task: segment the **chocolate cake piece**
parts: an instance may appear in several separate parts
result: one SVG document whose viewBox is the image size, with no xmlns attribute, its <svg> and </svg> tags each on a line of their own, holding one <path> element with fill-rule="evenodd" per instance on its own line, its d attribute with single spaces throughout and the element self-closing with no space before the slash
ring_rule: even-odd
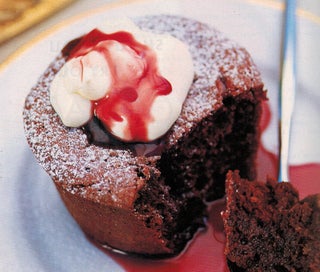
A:
<svg viewBox="0 0 320 272">
<path fill-rule="evenodd" d="M 252 182 L 241 178 L 238 171 L 227 173 L 226 186 L 226 198 L 227 206 L 222 215 L 227 240 L 225 250 L 230 271 L 320 271 L 320 195 L 311 196 L 300 201 L 297 190 L 288 182 L 277 182 L 271 179 L 264 183 L 256 181 Z"/>
<path fill-rule="evenodd" d="M 126 252 L 154 256 L 167 256 L 179 253 L 200 227 L 204 226 L 204 218 L 206 214 L 206 201 L 216 199 L 224 195 L 224 178 L 228 169 L 240 169 L 244 176 L 250 178 L 255 178 L 255 160 L 259 137 L 259 120 L 261 112 L 261 103 L 266 97 L 258 70 L 247 51 L 210 26 L 194 20 L 177 16 L 159 15 L 133 19 L 140 27 L 160 33 L 168 33 L 178 38 L 188 45 L 194 62 L 195 76 L 179 117 L 170 130 L 161 139 L 161 152 L 145 154 L 136 151 L 144 147 L 149 148 L 148 144 L 130 145 L 123 143 L 117 146 L 100 146 L 92 143 L 83 129 L 65 127 L 49 102 L 49 89 L 53 78 L 66 61 L 68 47 L 54 60 L 27 97 L 23 114 L 26 137 L 35 157 L 53 180 L 66 206 L 85 233 L 99 244 Z"/>
</svg>

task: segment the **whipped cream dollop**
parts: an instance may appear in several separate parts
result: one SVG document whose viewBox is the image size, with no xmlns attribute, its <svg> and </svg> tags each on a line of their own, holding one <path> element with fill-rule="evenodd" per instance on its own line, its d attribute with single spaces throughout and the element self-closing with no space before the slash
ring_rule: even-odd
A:
<svg viewBox="0 0 320 272">
<path fill-rule="evenodd" d="M 101 121 L 107 131 L 119 139 L 128 142 L 146 142 L 155 140 L 165 134 L 177 119 L 193 79 L 194 73 L 192 59 L 187 46 L 179 40 L 167 34 L 159 34 L 143 31 L 127 19 L 110 22 L 88 34 L 87 39 L 83 38 L 72 52 L 68 60 L 56 75 L 50 87 L 50 100 L 53 107 L 65 125 L 71 127 L 79 127 L 91 120 L 94 115 Z"/>
</svg>

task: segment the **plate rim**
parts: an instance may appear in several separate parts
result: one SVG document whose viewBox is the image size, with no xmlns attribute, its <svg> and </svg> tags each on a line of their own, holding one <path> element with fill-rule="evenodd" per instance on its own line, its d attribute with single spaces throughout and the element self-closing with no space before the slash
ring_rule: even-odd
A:
<svg viewBox="0 0 320 272">
<path fill-rule="evenodd" d="M 91 16 L 104 13 L 110 10 L 122 7 L 136 4 L 141 3 L 150 3 L 150 0 L 120 0 L 101 5 L 100 7 L 93 8 L 88 11 L 84 11 L 67 19 L 65 19 L 43 31 L 31 39 L 21 46 L 15 51 L 8 56 L 0 65 L 0 74 L 9 66 L 22 55 L 30 49 L 36 44 L 41 41 L 45 39 L 56 32 L 71 24 L 84 19 Z M 236 0 L 251 5 L 258 5 L 267 8 L 275 10 L 283 11 L 285 7 L 284 2 L 279 2 L 275 0 Z M 297 8 L 297 16 L 305 19 L 320 26 L 320 16 L 301 8 Z M 151 0 L 155 2 L 159 0 L 157 0 Z"/>
</svg>

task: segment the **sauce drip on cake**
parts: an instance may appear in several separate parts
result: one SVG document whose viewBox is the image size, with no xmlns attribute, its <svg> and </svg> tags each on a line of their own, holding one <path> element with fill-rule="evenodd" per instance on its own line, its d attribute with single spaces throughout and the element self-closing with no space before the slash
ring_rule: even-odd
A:
<svg viewBox="0 0 320 272">
<path fill-rule="evenodd" d="M 100 120 L 101 128 L 117 139 L 124 142 L 148 142 L 156 140 L 166 133 L 179 116 L 181 108 L 193 78 L 193 68 L 191 56 L 186 45 L 169 35 L 160 35 L 144 32 L 129 23 L 125 22 L 116 27 L 112 27 L 108 33 L 95 29 L 81 38 L 76 46 L 71 49 L 66 63 L 56 76 L 51 87 L 51 102 L 62 121 L 66 126 L 77 127 L 85 125 L 95 117 Z M 104 138 L 110 143 L 109 137 Z M 179 50 L 178 54 L 173 50 Z M 144 41 L 139 43 L 138 39 Z"/>
<path fill-rule="evenodd" d="M 160 95 L 168 95 L 172 90 L 171 84 L 166 79 L 159 75 L 155 53 L 151 49 L 144 45 L 137 42 L 131 34 L 127 32 L 119 32 L 108 35 L 96 29 L 92 31 L 84 37 L 76 48 L 72 52 L 70 58 L 76 58 L 85 55 L 92 50 L 99 52 L 106 60 L 110 65 L 112 81 L 110 85 L 110 91 L 107 96 L 96 101 L 92 101 L 92 105 L 94 113 L 103 123 L 105 127 L 112 128 L 115 122 L 123 122 L 126 115 L 127 126 L 123 138 L 140 141 L 148 141 L 147 123 L 152 122 L 151 107 L 156 97 Z M 128 60 L 121 63 L 122 56 Z M 131 61 L 136 63 L 129 63 Z"/>
</svg>

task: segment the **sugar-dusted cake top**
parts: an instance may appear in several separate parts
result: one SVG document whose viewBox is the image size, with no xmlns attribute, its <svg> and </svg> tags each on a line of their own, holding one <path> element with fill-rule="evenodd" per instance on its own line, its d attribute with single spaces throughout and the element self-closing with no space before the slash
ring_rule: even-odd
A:
<svg viewBox="0 0 320 272">
<path fill-rule="evenodd" d="M 159 174 L 156 163 L 160 156 L 136 156 L 131 147 L 124 144 L 114 147 L 91 145 L 82 129 L 65 127 L 50 104 L 49 91 L 53 78 L 65 63 L 67 58 L 61 53 L 51 64 L 27 97 L 23 115 L 27 139 L 37 159 L 54 181 L 62 183 L 65 189 L 73 193 L 78 193 L 98 201 L 111 201 L 123 206 L 132 205 L 138 189 L 143 186 L 147 175 L 142 179 L 139 173 L 142 165 L 148 167 L 153 174 Z M 253 96 L 251 88 L 262 85 L 259 73 L 251 58 L 245 49 L 231 41 L 222 34 L 211 27 L 196 21 L 176 16 L 159 15 L 139 18 L 134 18 L 135 23 L 144 29 L 152 30 L 156 33 L 168 33 L 187 44 L 193 60 L 195 76 L 185 101 L 180 115 L 169 131 L 162 139 L 162 146 L 164 151 L 174 146 L 180 138 L 194 128 L 198 122 L 207 116 L 211 112 L 219 109 L 223 102 L 223 98 L 227 96 Z M 140 146 L 139 148 L 147 148 L 149 146 Z"/>
</svg>

